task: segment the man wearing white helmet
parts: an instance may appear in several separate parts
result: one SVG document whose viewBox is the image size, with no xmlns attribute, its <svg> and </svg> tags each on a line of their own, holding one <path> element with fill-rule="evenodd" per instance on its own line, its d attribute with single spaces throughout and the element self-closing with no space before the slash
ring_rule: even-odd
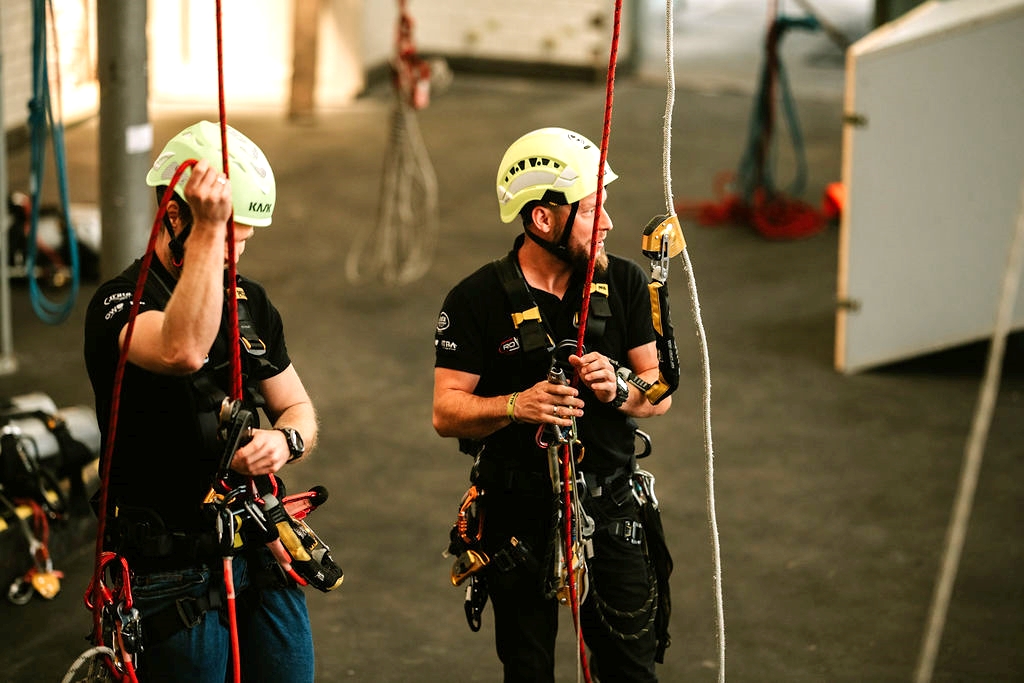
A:
<svg viewBox="0 0 1024 683">
<path fill-rule="evenodd" d="M 255 429 L 230 461 L 230 477 L 251 478 L 274 474 L 287 464 L 303 458 L 315 445 L 318 429 L 314 407 L 287 353 L 281 317 L 259 284 L 240 275 L 235 283 L 227 283 L 228 223 L 232 218 L 236 261 L 257 229 L 270 225 L 276 196 L 273 172 L 261 150 L 240 132 L 228 127 L 229 177 L 222 172 L 220 126 L 203 120 L 183 130 L 168 142 L 145 179 L 161 197 L 181 163 L 197 161 L 175 186 L 156 245 L 131 338 L 121 387 L 108 493 L 106 548 L 125 556 L 132 571 L 132 592 L 141 617 L 143 649 L 138 660 L 139 681 L 223 682 L 231 666 L 231 634 L 222 620 L 226 601 L 221 566 L 224 542 L 203 504 L 224 458 L 225 445 L 216 433 L 224 424 L 223 399 L 232 394 L 231 345 L 241 346 L 244 409 L 259 427 L 258 409 L 271 423 Z M 312 682 L 314 649 L 304 595 L 295 582 L 275 572 L 276 564 L 262 542 L 243 546 L 234 561 L 242 681 Z M 135 286 L 141 270 L 142 258 L 99 288 L 88 306 L 85 328 L 85 358 L 106 443 L 118 357 L 123 350 Z M 232 339 L 226 291 L 237 296 L 239 338 Z"/>
<path fill-rule="evenodd" d="M 605 253 L 605 240 L 614 226 L 603 205 L 596 203 L 601 150 L 583 135 L 560 128 L 543 128 L 523 135 L 508 148 L 498 168 L 496 187 L 502 222 L 521 219 L 525 230 L 506 257 L 486 265 L 457 284 L 445 298 L 436 329 L 433 425 L 440 436 L 458 438 L 462 450 L 476 457 L 470 479 L 482 494 L 478 502 L 482 525 L 476 549 L 485 560 L 482 569 L 470 568 L 472 583 L 466 606 L 471 628 L 479 628 L 479 612 L 488 596 L 493 604 L 497 653 L 503 664 L 505 682 L 552 682 L 559 606 L 550 582 L 557 545 L 553 513 L 557 508 L 546 450 L 538 444 L 538 428 L 568 428 L 576 421 L 583 456 L 577 467 L 587 485 L 579 487 L 586 511 L 595 523 L 587 569 L 588 590 L 580 584 L 582 632 L 590 651 L 591 669 L 601 681 L 655 681 L 657 588 L 634 488 L 636 418 L 664 414 L 671 400 L 651 405 L 640 390 L 625 381 L 632 374 L 649 383 L 658 380 L 659 368 L 646 275 L 634 262 Z M 594 277 L 583 354 L 575 355 L 581 306 L 594 229 L 598 231 Z M 547 381 L 549 369 L 560 366 L 578 383 L 560 384 Z M 465 550 L 466 531 L 454 533 L 450 551 L 456 555 Z M 605 165 L 604 184 L 617 178 Z M 453 583 L 464 579 L 453 567 Z"/>
</svg>

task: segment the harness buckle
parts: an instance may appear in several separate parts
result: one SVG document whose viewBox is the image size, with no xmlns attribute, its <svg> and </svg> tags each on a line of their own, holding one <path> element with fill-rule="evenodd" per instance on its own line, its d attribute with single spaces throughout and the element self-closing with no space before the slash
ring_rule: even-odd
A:
<svg viewBox="0 0 1024 683">
<path fill-rule="evenodd" d="M 191 597 L 180 598 L 175 601 L 176 610 L 183 623 L 187 629 L 193 628 L 201 622 L 204 612 L 202 609 L 196 609 L 196 599 Z"/>
<path fill-rule="evenodd" d="M 633 545 L 639 545 L 642 543 L 643 535 L 643 525 L 638 521 L 627 520 L 623 522 L 622 534 L 623 538 Z"/>
</svg>

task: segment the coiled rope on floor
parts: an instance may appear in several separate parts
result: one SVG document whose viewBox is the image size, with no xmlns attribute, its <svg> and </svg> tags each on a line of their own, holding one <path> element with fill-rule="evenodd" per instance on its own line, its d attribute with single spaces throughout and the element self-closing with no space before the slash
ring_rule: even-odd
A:
<svg viewBox="0 0 1024 683">
<path fill-rule="evenodd" d="M 826 201 L 820 210 L 797 198 L 803 194 L 806 185 L 807 167 L 803 139 L 794 98 L 780 53 L 782 38 L 792 29 L 817 30 L 822 26 L 815 14 L 793 18 L 777 12 L 777 3 L 773 0 L 769 2 L 770 21 L 765 40 L 764 57 L 749 123 L 747 141 L 737 171 L 718 173 L 713 183 L 716 197 L 713 201 L 678 202 L 675 209 L 703 225 L 744 224 L 751 226 L 764 237 L 771 240 L 793 240 L 812 236 L 820 232 L 835 213 Z M 777 99 L 781 106 L 790 136 L 796 168 L 793 179 L 785 191 L 776 184 L 774 164 L 777 155 L 776 112 Z"/>
<path fill-rule="evenodd" d="M 368 279 L 389 284 L 406 284 L 416 281 L 426 273 L 432 263 L 439 229 L 437 180 L 419 126 L 416 111 L 425 107 L 429 101 L 430 65 L 417 55 L 412 33 L 413 21 L 406 8 L 406 0 L 399 0 L 399 12 L 393 73 L 394 98 L 388 144 L 381 181 L 377 221 L 359 233 L 346 259 L 345 272 L 349 282 L 355 283 Z"/>
</svg>

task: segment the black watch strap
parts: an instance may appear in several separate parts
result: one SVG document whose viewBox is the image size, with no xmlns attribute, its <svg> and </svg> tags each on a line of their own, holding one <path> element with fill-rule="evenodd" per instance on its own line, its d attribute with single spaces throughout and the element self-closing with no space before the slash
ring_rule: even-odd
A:
<svg viewBox="0 0 1024 683">
<path fill-rule="evenodd" d="M 616 373 L 616 396 L 612 402 L 612 406 L 616 408 L 620 407 L 628 400 L 629 394 L 629 386 L 626 375 L 631 374 L 628 368 L 621 366 Z"/>
<path fill-rule="evenodd" d="M 301 434 L 293 428 L 289 427 L 275 428 L 285 435 L 290 454 L 288 462 L 292 462 L 300 458 L 304 455 L 305 449 L 304 443 Z"/>
</svg>

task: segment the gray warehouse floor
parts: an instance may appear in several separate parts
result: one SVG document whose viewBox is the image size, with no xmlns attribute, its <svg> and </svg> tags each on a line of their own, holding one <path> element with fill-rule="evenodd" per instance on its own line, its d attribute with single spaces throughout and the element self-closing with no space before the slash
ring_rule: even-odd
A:
<svg viewBox="0 0 1024 683">
<path fill-rule="evenodd" d="M 493 184 L 497 163 L 507 143 L 531 128 L 559 124 L 600 139 L 605 84 L 589 84 L 457 76 L 417 118 L 439 182 L 441 226 L 436 252 L 427 274 L 412 285 L 351 284 L 343 265 L 357 235 L 374 226 L 392 100 L 389 91 L 370 94 L 348 107 L 299 126 L 274 115 L 228 112 L 228 121 L 258 141 L 275 167 L 279 201 L 273 227 L 259 232 L 246 251 L 240 270 L 267 285 L 289 329 L 289 350 L 320 412 L 323 433 L 316 455 L 285 476 L 291 490 L 322 483 L 332 499 L 311 518 L 346 572 L 346 584 L 332 594 L 308 594 L 318 655 L 318 680 L 378 683 L 500 680 L 489 608 L 480 634 L 469 632 L 462 611 L 462 591 L 448 585 L 449 561 L 440 556 L 467 482 L 469 460 L 431 430 L 432 332 L 444 293 L 462 276 L 508 249 L 516 229 L 497 220 Z M 985 345 L 970 346 L 850 377 L 832 370 L 838 230 L 833 226 L 803 241 L 768 242 L 746 226 L 705 227 L 684 225 L 710 351 L 716 508 L 722 553 L 727 677 L 735 682 L 875 682 L 911 680 L 917 658 L 985 359 Z M 1024 462 L 1019 415 L 1024 398 L 1019 339 L 1012 340 L 934 681 L 1024 681 L 1024 541 L 1022 537 Z M 665 681 L 717 681 L 715 613 L 702 436 L 700 359 L 683 271 L 677 259 L 669 282 L 684 375 L 670 414 L 643 425 L 654 439 L 654 454 L 643 464 L 655 474 L 669 544 L 674 556 L 672 636 L 660 677 Z M 54 564 L 67 574 L 59 596 L 17 607 L 0 600 L 0 682 L 58 681 L 87 643 L 91 617 L 81 599 L 92 570 L 92 541 L 87 528 L 77 541 L 55 549 Z M 625 77 L 617 84 L 609 160 L 621 178 L 610 187 L 608 208 L 616 224 L 608 248 L 642 262 L 639 231 L 665 208 L 661 177 L 663 85 Z M 678 201 L 709 198 L 715 173 L 736 168 L 745 143 L 751 96 L 684 88 L 676 93 L 672 185 Z M 93 402 L 81 356 L 82 317 L 93 284 L 87 283 L 68 322 L 53 328 L 34 318 L 26 289 L 14 287 L 13 314 L 18 371 L 0 378 L 0 395 L 45 391 L 62 407 Z M 840 179 L 842 104 L 838 96 L 801 98 L 798 109 L 811 173 L 806 199 L 817 204 L 826 184 Z M 90 121 L 66 131 L 73 200 L 97 202 L 97 122 Z M 157 112 L 153 116 L 157 145 L 198 117 L 215 118 L 213 113 Z M 569 611 L 565 611 L 558 680 L 575 680 Z M 12 190 L 25 181 L 28 150 L 11 151 Z"/>
</svg>

